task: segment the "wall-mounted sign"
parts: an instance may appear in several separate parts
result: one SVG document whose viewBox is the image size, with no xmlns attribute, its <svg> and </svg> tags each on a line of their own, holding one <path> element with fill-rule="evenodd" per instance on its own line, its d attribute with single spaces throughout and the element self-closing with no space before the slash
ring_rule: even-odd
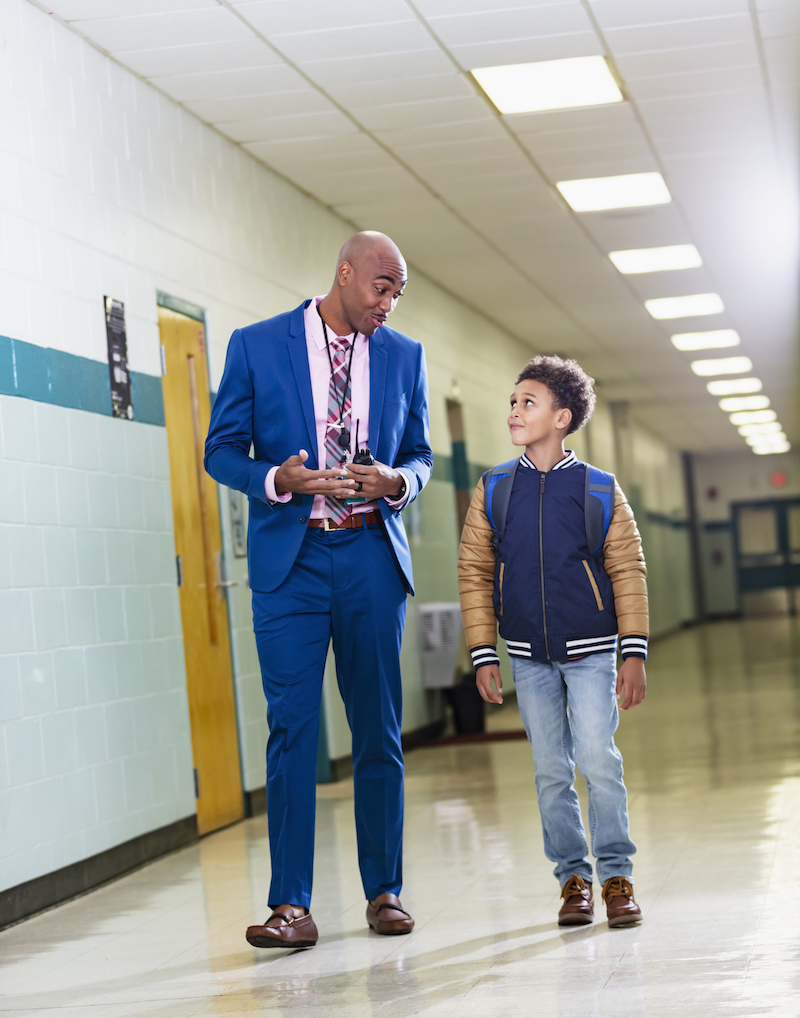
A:
<svg viewBox="0 0 800 1018">
<path fill-rule="evenodd" d="M 127 345 L 123 303 L 106 296 L 104 298 L 112 408 L 112 412 L 115 417 L 133 420 L 134 416 L 131 394 L 131 382 L 127 359 Z"/>
</svg>

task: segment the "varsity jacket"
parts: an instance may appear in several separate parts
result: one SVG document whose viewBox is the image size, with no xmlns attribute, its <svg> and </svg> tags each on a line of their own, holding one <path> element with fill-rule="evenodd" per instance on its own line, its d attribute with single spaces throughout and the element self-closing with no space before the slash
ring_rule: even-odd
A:
<svg viewBox="0 0 800 1018">
<path fill-rule="evenodd" d="M 649 632 L 646 568 L 639 533 L 630 507 L 618 484 L 615 490 L 614 512 L 600 553 L 595 558 L 588 548 L 584 513 L 585 465 L 571 452 L 548 472 L 540 472 L 526 455 L 521 456 L 515 475 L 502 538 L 498 540 L 486 514 L 483 477 L 474 492 L 464 525 L 458 559 L 459 592 L 466 639 L 475 666 L 499 663 L 496 650 L 498 625 L 510 655 L 541 661 L 566 661 L 619 647 L 622 657 L 634 656 L 646 658 Z"/>
</svg>

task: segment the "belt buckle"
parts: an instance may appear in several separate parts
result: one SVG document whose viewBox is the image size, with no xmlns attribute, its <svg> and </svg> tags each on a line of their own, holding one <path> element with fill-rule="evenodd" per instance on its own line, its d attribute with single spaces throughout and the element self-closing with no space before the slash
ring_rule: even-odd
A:
<svg viewBox="0 0 800 1018">
<path fill-rule="evenodd" d="M 331 521 L 328 517 L 324 517 L 323 520 L 323 528 L 325 532 L 327 532 L 331 529 L 329 525 Z"/>
</svg>

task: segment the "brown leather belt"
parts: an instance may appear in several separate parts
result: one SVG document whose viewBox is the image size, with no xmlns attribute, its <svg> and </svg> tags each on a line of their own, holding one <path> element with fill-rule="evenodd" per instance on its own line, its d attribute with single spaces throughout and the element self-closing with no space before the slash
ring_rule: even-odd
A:
<svg viewBox="0 0 800 1018">
<path fill-rule="evenodd" d="M 382 522 L 380 511 L 372 509 L 365 512 L 352 514 L 339 523 L 334 522 L 331 518 L 311 519 L 307 522 L 310 528 L 321 529 L 328 531 L 336 531 L 350 529 L 359 529 L 365 526 L 376 526 Z"/>
</svg>

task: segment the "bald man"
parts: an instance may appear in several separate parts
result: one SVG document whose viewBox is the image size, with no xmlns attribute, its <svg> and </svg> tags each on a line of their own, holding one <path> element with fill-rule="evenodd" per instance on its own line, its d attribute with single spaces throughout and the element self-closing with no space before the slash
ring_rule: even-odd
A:
<svg viewBox="0 0 800 1018">
<path fill-rule="evenodd" d="M 310 911 L 314 846 L 316 768 L 323 672 L 329 645 L 333 641 L 338 683 L 352 735 L 358 861 L 367 903 L 367 923 L 377 934 L 409 934 L 415 923 L 398 900 L 402 881 L 403 761 L 400 736 L 402 700 L 399 654 L 408 594 L 413 594 L 411 559 L 400 512 L 421 492 L 431 473 L 426 370 L 422 345 L 385 325 L 408 281 L 405 261 L 395 244 L 382 233 L 364 232 L 350 238 L 339 254 L 334 282 L 327 295 L 306 300 L 293 311 L 233 332 L 206 443 L 206 469 L 216 480 L 249 495 L 248 561 L 256 640 L 268 708 L 267 801 L 272 870 L 268 905 L 273 912 L 264 924 L 247 928 L 247 942 L 259 948 L 311 947 L 319 936 Z"/>
</svg>

